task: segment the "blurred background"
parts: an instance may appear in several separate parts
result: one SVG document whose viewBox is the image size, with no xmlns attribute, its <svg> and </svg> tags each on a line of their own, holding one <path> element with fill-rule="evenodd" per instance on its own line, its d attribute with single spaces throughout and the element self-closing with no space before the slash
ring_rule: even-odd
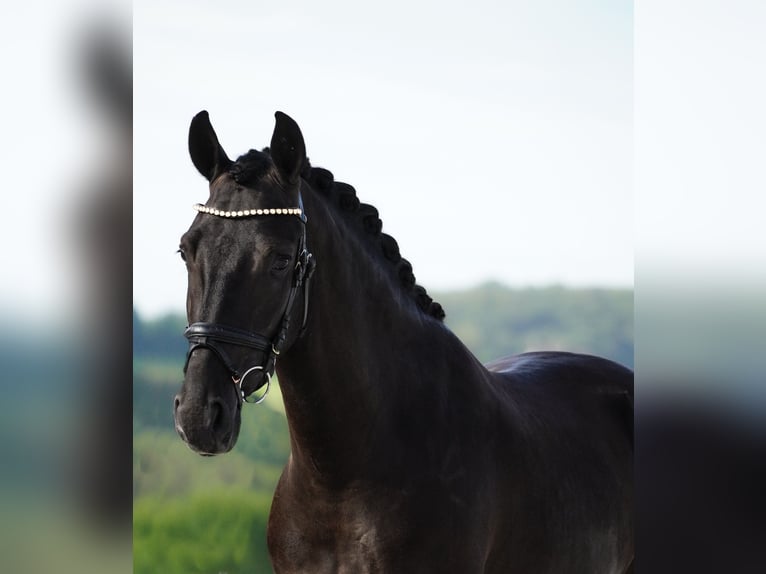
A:
<svg viewBox="0 0 766 574">
<path fill-rule="evenodd" d="M 598 353 L 637 369 L 637 560 L 639 572 L 750 572 L 761 563 L 766 472 L 766 421 L 763 203 L 766 118 L 762 3 L 742 0 L 726 3 L 564 1 L 390 4 L 371 9 L 344 2 L 229 3 L 225 7 L 198 2 L 66 2 L 21 4 L 3 21 L 5 214 L 2 225 L 0 301 L 0 462 L 0 572 L 269 572 L 263 532 L 274 483 L 287 454 L 286 428 L 278 392 L 245 415 L 240 443 L 226 456 L 202 460 L 172 433 L 171 396 L 180 387 L 185 274 L 174 250 L 191 219 L 191 204 L 206 198 L 206 185 L 188 160 L 186 138 L 190 117 L 206 108 L 230 156 L 267 145 L 276 108 L 294 116 L 305 133 L 310 159 L 356 187 L 361 199 L 379 208 L 386 232 L 396 236 L 418 279 L 447 310 L 447 323 L 481 359 L 542 347 Z"/>
<path fill-rule="evenodd" d="M 131 530 L 131 441 L 130 280 L 132 175 L 132 43 L 130 2 L 63 1 L 20 4 L 2 18 L 3 120 L 2 138 L 4 185 L 0 259 L 0 391 L 0 571 L 24 573 L 51 572 L 130 572 L 132 565 Z"/>
</svg>

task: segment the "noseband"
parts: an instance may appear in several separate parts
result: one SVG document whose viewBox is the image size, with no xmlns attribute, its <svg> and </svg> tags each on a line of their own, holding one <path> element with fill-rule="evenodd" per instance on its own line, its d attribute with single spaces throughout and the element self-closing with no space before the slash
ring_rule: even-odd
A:
<svg viewBox="0 0 766 574">
<path fill-rule="evenodd" d="M 242 402 L 251 402 L 255 404 L 262 402 L 268 393 L 277 358 L 282 350 L 290 324 L 290 316 L 298 291 L 304 287 L 304 300 L 301 333 L 305 330 L 308 309 L 310 280 L 315 268 L 315 260 L 307 248 L 306 233 L 306 218 L 303 207 L 302 197 L 299 191 L 298 200 L 300 206 L 296 208 L 264 209 L 254 209 L 235 211 L 226 211 L 199 204 L 193 206 L 197 212 L 220 217 L 237 218 L 280 215 L 297 216 L 302 223 L 302 230 L 290 292 L 276 334 L 272 337 L 234 327 L 208 322 L 195 322 L 186 327 L 184 334 L 190 344 L 184 368 L 185 373 L 192 354 L 196 349 L 205 348 L 213 352 L 226 367 L 237 389 Z M 261 364 L 252 366 L 242 373 L 235 368 L 223 345 L 232 345 L 249 348 L 266 353 L 266 360 Z M 261 380 L 247 395 L 243 388 L 243 382 L 252 372 L 260 372 Z M 266 390 L 257 400 L 247 401 L 248 397 L 266 384 Z"/>
</svg>

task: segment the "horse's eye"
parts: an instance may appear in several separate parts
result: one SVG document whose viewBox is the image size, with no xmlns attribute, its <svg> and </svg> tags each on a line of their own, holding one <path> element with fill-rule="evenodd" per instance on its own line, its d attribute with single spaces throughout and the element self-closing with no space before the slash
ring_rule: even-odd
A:
<svg viewBox="0 0 766 574">
<path fill-rule="evenodd" d="M 183 249 L 181 248 L 180 247 L 177 251 L 180 255 L 182 260 L 185 262 L 186 260 L 186 255 Z"/>
<path fill-rule="evenodd" d="M 278 256 L 272 266 L 273 270 L 281 271 L 286 269 L 289 263 L 290 258 L 286 256 Z"/>
</svg>

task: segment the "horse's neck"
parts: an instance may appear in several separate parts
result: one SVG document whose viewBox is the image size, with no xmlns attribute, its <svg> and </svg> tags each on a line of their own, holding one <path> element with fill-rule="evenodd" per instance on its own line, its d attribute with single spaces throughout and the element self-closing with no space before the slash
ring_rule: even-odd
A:
<svg viewBox="0 0 766 574">
<path fill-rule="evenodd" d="M 453 362 L 462 360 L 463 366 L 475 360 L 443 325 L 421 313 L 384 269 L 358 240 L 343 231 L 344 222 L 316 221 L 309 212 L 308 242 L 318 262 L 313 280 L 306 331 L 278 363 L 278 372 L 290 428 L 293 453 L 291 463 L 334 481 L 350 480 L 370 455 L 371 445 L 391 430 L 392 421 L 403 415 L 396 411 L 408 403 L 401 398 L 432 386 L 439 393 Z"/>
</svg>

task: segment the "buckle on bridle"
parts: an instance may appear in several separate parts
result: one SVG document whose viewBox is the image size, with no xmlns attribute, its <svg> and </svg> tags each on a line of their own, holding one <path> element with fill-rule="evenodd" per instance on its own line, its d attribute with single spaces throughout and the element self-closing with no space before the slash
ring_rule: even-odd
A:
<svg viewBox="0 0 766 574">
<path fill-rule="evenodd" d="M 301 286 L 311 273 L 313 266 L 313 256 L 305 247 L 299 255 L 294 270 L 294 277 L 293 286 L 297 288 Z"/>
</svg>

